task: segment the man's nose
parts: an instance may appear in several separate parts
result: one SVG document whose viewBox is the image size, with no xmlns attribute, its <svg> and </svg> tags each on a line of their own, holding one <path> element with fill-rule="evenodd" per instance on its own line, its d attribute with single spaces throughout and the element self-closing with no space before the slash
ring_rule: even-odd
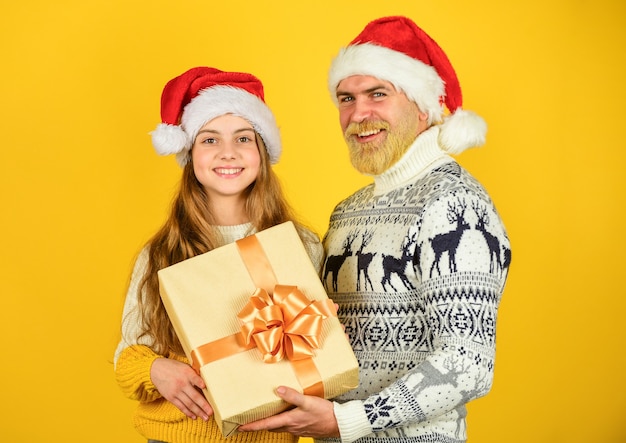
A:
<svg viewBox="0 0 626 443">
<path fill-rule="evenodd" d="M 353 113 L 351 118 L 353 122 L 360 122 L 364 121 L 372 115 L 372 106 L 365 100 L 356 99 L 354 104 Z"/>
</svg>

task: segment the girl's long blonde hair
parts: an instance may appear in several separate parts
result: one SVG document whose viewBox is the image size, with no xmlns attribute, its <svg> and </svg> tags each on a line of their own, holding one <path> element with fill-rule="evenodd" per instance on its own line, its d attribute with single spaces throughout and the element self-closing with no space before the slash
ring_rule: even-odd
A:
<svg viewBox="0 0 626 443">
<path fill-rule="evenodd" d="M 219 233 L 214 227 L 214 218 L 210 208 L 208 195 L 195 176 L 191 160 L 184 167 L 179 190 L 174 199 L 170 213 L 165 223 L 147 244 L 149 258 L 146 271 L 140 283 L 137 295 L 141 321 L 141 336 L 149 339 L 153 344 L 152 348 L 157 354 L 167 355 L 171 352 L 182 355 L 182 348 L 160 298 L 157 271 L 184 260 L 209 251 L 223 244 Z M 278 178 L 270 166 L 269 156 L 262 138 L 256 133 L 256 139 L 261 159 L 261 165 L 257 179 L 246 190 L 246 211 L 254 230 L 259 231 L 290 220 L 295 222 L 302 237 L 305 231 L 301 225 L 296 222 L 293 211 L 285 198 Z M 303 237 L 304 242 L 312 239 Z"/>
</svg>

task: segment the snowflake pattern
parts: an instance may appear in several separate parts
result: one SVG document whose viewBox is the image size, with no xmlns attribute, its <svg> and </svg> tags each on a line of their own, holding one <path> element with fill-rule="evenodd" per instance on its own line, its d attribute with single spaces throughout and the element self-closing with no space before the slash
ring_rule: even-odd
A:
<svg viewBox="0 0 626 443">
<path fill-rule="evenodd" d="M 369 420 L 374 426 L 375 430 L 380 430 L 389 425 L 390 411 L 394 409 L 394 406 L 387 404 L 389 399 L 388 397 L 377 397 L 374 403 L 365 403 L 365 410 Z M 384 425 L 378 427 L 374 425 L 381 419 L 385 419 L 383 421 Z M 393 424 L 393 420 L 391 423 Z"/>
</svg>

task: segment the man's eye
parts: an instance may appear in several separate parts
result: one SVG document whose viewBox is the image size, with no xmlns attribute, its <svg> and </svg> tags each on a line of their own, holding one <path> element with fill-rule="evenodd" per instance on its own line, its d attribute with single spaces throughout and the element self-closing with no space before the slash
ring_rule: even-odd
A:
<svg viewBox="0 0 626 443">
<path fill-rule="evenodd" d="M 339 102 L 344 103 L 349 102 L 353 100 L 353 98 L 349 96 L 341 96 L 343 97 L 339 97 Z"/>
<path fill-rule="evenodd" d="M 373 96 L 379 98 L 377 97 L 382 97 L 386 96 L 386 94 L 382 92 L 375 92 L 374 91 Z"/>
</svg>

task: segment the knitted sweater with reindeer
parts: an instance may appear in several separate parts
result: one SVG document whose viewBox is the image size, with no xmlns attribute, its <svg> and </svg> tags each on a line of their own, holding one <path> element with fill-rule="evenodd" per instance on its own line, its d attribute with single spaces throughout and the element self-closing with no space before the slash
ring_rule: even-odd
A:
<svg viewBox="0 0 626 443">
<path fill-rule="evenodd" d="M 466 403 L 489 392 L 493 380 L 497 310 L 508 273 L 511 254 L 507 234 L 491 199 L 481 184 L 438 146 L 439 129 L 435 126 L 420 135 L 401 160 L 368 185 L 337 205 L 332 215 L 324 241 L 326 259 L 323 276 L 328 295 L 339 305 L 339 314 L 360 364 L 360 383 L 358 388 L 335 400 L 335 411 L 343 442 L 434 442 L 457 443 L 466 441 Z"/>
</svg>

